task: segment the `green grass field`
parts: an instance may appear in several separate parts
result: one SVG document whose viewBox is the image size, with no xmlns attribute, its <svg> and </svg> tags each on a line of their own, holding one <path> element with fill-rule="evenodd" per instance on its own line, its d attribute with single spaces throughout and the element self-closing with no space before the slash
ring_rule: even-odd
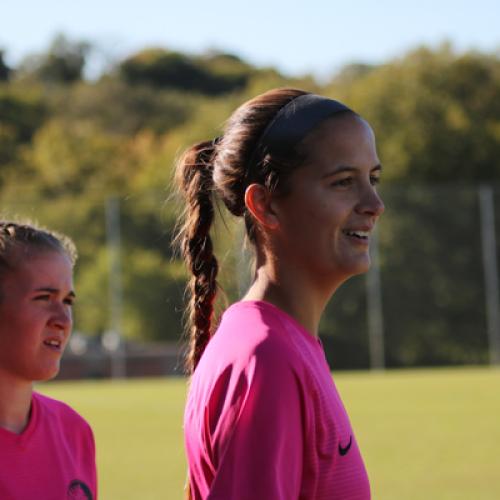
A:
<svg viewBox="0 0 500 500">
<path fill-rule="evenodd" d="M 341 373 L 334 377 L 348 410 L 368 468 L 374 500 L 500 500 L 500 370 L 471 368 L 427 370 L 393 371 L 382 373 Z M 41 392 L 66 401 L 86 417 L 93 427 L 97 441 L 100 494 L 102 500 L 144 500 L 181 499 L 185 473 L 185 462 L 183 454 L 182 419 L 186 382 L 181 379 L 145 380 L 118 382 L 86 382 L 70 383 L 54 382 L 37 386 Z"/>
</svg>

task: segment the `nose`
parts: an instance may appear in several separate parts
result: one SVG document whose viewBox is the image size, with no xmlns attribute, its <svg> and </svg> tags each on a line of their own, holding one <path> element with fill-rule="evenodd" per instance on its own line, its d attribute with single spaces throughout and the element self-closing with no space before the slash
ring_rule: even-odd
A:
<svg viewBox="0 0 500 500">
<path fill-rule="evenodd" d="M 379 194 L 374 186 L 370 185 L 364 191 L 357 207 L 357 211 L 361 214 L 365 214 L 374 216 L 379 217 L 384 212 L 385 208 L 384 204 Z"/>
<path fill-rule="evenodd" d="M 72 319 L 72 313 L 71 309 L 68 305 L 64 304 L 56 304 L 53 311 L 49 321 L 51 327 L 64 332 L 65 334 L 69 334 L 71 331 L 73 322 Z"/>
</svg>

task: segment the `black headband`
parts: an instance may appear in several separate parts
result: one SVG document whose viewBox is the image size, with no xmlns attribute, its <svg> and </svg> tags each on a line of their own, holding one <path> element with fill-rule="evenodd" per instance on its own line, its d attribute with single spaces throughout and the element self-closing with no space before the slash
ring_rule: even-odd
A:
<svg viewBox="0 0 500 500">
<path fill-rule="evenodd" d="M 258 157 L 265 154 L 286 155 L 317 125 L 324 120 L 337 113 L 352 110 L 340 102 L 313 94 L 306 94 L 294 98 L 279 110 L 273 119 L 268 125 L 261 136 L 254 151 L 250 165 L 253 165 Z"/>
</svg>

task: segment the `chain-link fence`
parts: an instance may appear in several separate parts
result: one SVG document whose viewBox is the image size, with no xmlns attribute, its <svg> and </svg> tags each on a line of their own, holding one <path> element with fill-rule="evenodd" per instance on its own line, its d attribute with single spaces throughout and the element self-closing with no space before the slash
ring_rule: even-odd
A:
<svg viewBox="0 0 500 500">
<path fill-rule="evenodd" d="M 320 327 L 320 332 L 330 363 L 337 368 L 374 368 L 434 365 L 500 363 L 500 321 L 497 259 L 499 255 L 500 189 L 496 186 L 432 185 L 391 185 L 381 189 L 386 207 L 371 248 L 373 265 L 368 275 L 352 278 L 339 289 L 329 304 Z M 3 216 L 27 217 L 71 236 L 79 248 L 80 258 L 76 272 L 77 305 L 75 312 L 75 334 L 65 362 L 66 369 L 74 375 L 76 363 L 80 363 L 77 376 L 121 376 L 143 372 L 153 374 L 147 367 L 157 366 L 155 373 L 182 373 L 180 358 L 185 273 L 182 264 L 174 255 L 170 245 L 177 211 L 162 193 L 148 193 L 125 197 L 94 196 L 75 202 L 71 196 L 53 198 L 35 197 L 26 189 L 2 201 Z M 242 226 L 218 223 L 214 235 L 222 270 L 221 280 L 229 300 L 236 300 L 248 282 L 249 256 L 243 250 Z M 168 357 L 168 362 L 155 362 L 155 356 L 164 360 Z M 136 361 L 142 355 L 145 361 Z"/>
</svg>

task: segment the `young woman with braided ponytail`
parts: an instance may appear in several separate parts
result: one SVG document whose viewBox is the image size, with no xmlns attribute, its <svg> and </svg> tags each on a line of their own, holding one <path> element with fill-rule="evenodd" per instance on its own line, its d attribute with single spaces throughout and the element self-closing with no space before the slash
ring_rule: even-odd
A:
<svg viewBox="0 0 500 500">
<path fill-rule="evenodd" d="M 190 281 L 188 370 L 192 375 L 185 413 L 185 438 L 189 469 L 189 497 L 196 499 L 258 500 L 325 499 L 370 499 L 370 488 L 364 464 L 346 412 L 331 377 L 317 330 L 323 310 L 336 289 L 348 278 L 369 269 L 369 236 L 384 207 L 375 187 L 381 171 L 372 130 L 365 120 L 341 103 L 295 89 L 276 89 L 254 98 L 237 109 L 227 122 L 223 137 L 195 145 L 184 154 L 177 166 L 177 182 L 187 204 L 178 238 L 191 275 Z M 217 290 L 217 265 L 210 236 L 215 197 L 219 198 L 233 215 L 244 218 L 247 234 L 255 250 L 255 277 L 245 296 L 225 311 L 215 332 L 213 305 Z"/>
</svg>

